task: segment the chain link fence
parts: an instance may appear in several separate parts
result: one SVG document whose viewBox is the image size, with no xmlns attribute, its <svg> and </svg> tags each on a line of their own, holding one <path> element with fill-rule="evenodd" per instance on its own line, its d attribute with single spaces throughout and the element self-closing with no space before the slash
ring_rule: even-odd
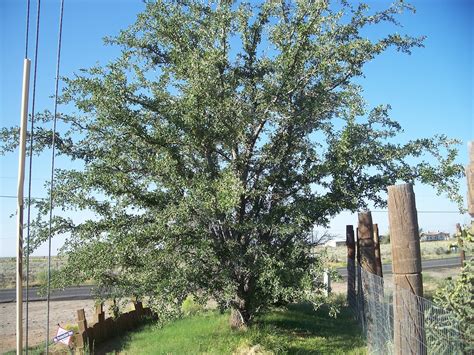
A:
<svg viewBox="0 0 474 355">
<path fill-rule="evenodd" d="M 348 280 L 356 285 L 356 292 L 348 292 L 348 303 L 361 327 L 368 343 L 369 353 L 374 354 L 394 354 L 396 347 L 401 354 L 469 354 L 464 349 L 463 335 L 456 317 L 453 313 L 439 307 L 427 299 L 417 296 L 408 290 L 399 288 L 395 289 L 391 283 L 384 282 L 383 278 L 364 270 L 359 266 L 354 266 L 356 273 L 348 273 L 357 276 L 355 281 Z M 395 322 L 394 309 L 400 308 L 402 317 Z"/>
</svg>

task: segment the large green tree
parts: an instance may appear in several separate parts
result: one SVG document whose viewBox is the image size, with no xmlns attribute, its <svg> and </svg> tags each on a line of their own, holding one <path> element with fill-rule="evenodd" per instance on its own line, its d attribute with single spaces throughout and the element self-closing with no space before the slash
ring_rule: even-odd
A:
<svg viewBox="0 0 474 355">
<path fill-rule="evenodd" d="M 318 271 L 323 266 L 312 252 L 311 234 L 315 225 L 322 226 L 342 210 L 358 211 L 370 202 L 378 206 L 384 205 L 386 187 L 399 181 L 422 181 L 457 199 L 456 182 L 463 168 L 455 163 L 454 142 L 442 136 L 399 143 L 393 139 L 402 128 L 389 117 L 389 105 L 368 109 L 362 97 L 362 89 L 354 80 L 363 75 L 363 65 L 390 47 L 405 53 L 422 45 L 423 39 L 394 34 L 368 39 L 363 33 L 368 27 L 383 23 L 397 24 L 397 15 L 412 8 L 400 0 L 386 10 L 374 13 L 366 5 L 343 1 L 331 3 L 323 0 L 273 1 L 252 4 L 229 1 L 160 0 L 148 2 L 134 25 L 106 42 L 122 47 L 121 56 L 109 64 L 88 69 L 65 81 L 61 101 L 74 104 L 77 113 L 58 117 L 67 127 L 56 138 L 58 153 L 83 162 L 82 168 L 56 171 L 55 208 L 92 211 L 96 217 L 78 221 L 56 212 L 53 222 L 53 234 L 68 236 L 62 251 L 68 259 L 64 280 L 72 283 L 91 278 L 102 287 L 113 288 L 115 295 L 148 297 L 163 315 L 175 312 L 186 295 L 214 299 L 224 308 L 231 307 L 245 324 L 268 306 L 304 299 L 313 300 L 318 294 Z M 33 224 L 34 247 L 48 238 L 48 203 L 37 200 L 39 215 Z M 35 149 L 41 150 L 49 146 L 52 133 L 43 127 L 36 132 Z M 4 152 L 14 148 L 16 128 L 2 130 Z M 46 112 L 38 118 L 47 123 L 52 117 Z"/>
</svg>

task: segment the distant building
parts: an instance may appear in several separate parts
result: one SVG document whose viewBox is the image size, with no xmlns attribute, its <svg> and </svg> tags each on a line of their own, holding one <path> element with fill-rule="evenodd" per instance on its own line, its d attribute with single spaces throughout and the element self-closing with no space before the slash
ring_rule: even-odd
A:
<svg viewBox="0 0 474 355">
<path fill-rule="evenodd" d="M 345 246 L 346 244 L 347 243 L 343 240 L 331 240 L 327 242 L 326 241 L 325 246 L 332 247 L 336 247 Z"/>
<path fill-rule="evenodd" d="M 430 241 L 437 241 L 448 240 L 451 238 L 450 237 L 449 233 L 439 232 L 422 232 L 420 236 L 420 240 L 421 242 Z"/>
</svg>

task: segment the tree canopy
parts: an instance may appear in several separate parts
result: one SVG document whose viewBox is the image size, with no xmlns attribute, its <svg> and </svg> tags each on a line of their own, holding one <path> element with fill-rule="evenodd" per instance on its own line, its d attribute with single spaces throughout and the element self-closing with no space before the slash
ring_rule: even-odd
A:
<svg viewBox="0 0 474 355">
<path fill-rule="evenodd" d="M 117 296 L 149 297 L 163 317 L 178 311 L 182 300 L 190 293 L 201 299 L 212 297 L 223 308 L 234 308 L 245 324 L 266 307 L 303 299 L 313 301 L 320 296 L 318 274 L 324 265 L 312 251 L 313 226 L 325 226 L 336 213 L 364 209 L 368 203 L 384 207 L 386 187 L 401 181 L 426 183 L 457 200 L 457 180 L 462 174 L 462 167 L 455 163 L 455 141 L 443 136 L 416 139 L 402 144 L 395 139 L 402 127 L 390 117 L 390 105 L 381 105 L 369 109 L 362 96 L 362 87 L 354 80 L 362 76 L 364 65 L 389 48 L 405 53 L 422 46 L 423 38 L 397 34 L 369 39 L 363 33 L 367 27 L 387 23 L 397 25 L 397 15 L 414 9 L 401 0 L 381 12 L 371 11 L 367 5 L 343 1 L 265 1 L 254 4 L 229 1 L 151 0 L 132 26 L 105 42 L 121 47 L 121 55 L 111 63 L 87 69 L 66 80 L 60 102 L 75 105 L 76 113 L 57 117 L 68 127 L 56 135 L 57 153 L 82 162 L 81 169 L 57 169 L 53 195 L 56 209 L 93 211 L 95 217 L 81 221 L 57 213 L 53 220 L 53 234 L 68 236 L 62 251 L 68 260 L 63 281 L 95 280 L 100 287 L 112 288 Z M 35 201 L 40 213 L 33 224 L 34 248 L 48 237 L 47 219 L 49 208 L 47 202 Z M 40 151 L 51 144 L 51 132 L 44 127 L 35 132 L 35 150 Z M 15 148 L 17 128 L 3 128 L 3 153 Z M 52 119 L 50 112 L 36 116 L 45 123 Z"/>
</svg>

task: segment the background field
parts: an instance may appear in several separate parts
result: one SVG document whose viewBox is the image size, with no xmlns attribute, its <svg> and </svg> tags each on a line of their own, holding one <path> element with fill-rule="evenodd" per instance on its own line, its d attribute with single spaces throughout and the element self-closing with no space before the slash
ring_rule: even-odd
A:
<svg viewBox="0 0 474 355">
<path fill-rule="evenodd" d="M 421 250 L 421 255 L 423 260 L 432 259 L 437 259 L 455 257 L 459 255 L 458 251 L 455 251 L 450 247 L 458 244 L 455 239 L 444 241 L 420 242 Z M 332 267 L 341 267 L 346 266 L 347 250 L 346 246 L 333 247 L 325 246 L 320 246 L 315 249 L 318 251 L 326 250 Z M 391 249 L 391 244 L 382 244 L 380 245 L 382 261 L 384 264 L 392 262 Z"/>
<path fill-rule="evenodd" d="M 30 286 L 37 286 L 45 284 L 47 279 L 47 257 L 30 257 Z M 12 257 L 0 258 L 0 288 L 14 288 L 16 276 L 15 274 L 16 266 L 16 258 Z M 64 259 L 54 256 L 51 258 L 51 265 L 53 272 L 61 267 L 65 263 Z M 25 263 L 24 274 L 24 280 L 26 280 L 26 264 Z"/>
<path fill-rule="evenodd" d="M 450 246 L 456 244 L 456 240 L 443 241 L 422 242 L 421 247 L 422 259 L 433 259 L 453 257 L 458 256 L 458 252 L 452 251 Z M 30 257 L 30 286 L 37 286 L 45 284 L 47 275 L 47 257 Z M 15 288 L 15 277 L 16 259 L 11 257 L 6 258 L 0 258 L 0 288 Z M 320 252 L 326 250 L 328 254 L 330 265 L 334 267 L 342 267 L 346 266 L 347 249 L 345 246 L 335 247 L 330 247 L 320 246 L 315 249 Z M 391 263 L 391 244 L 381 244 L 382 263 Z M 53 272 L 61 267 L 65 262 L 65 260 L 53 255 L 51 263 Z"/>
</svg>

